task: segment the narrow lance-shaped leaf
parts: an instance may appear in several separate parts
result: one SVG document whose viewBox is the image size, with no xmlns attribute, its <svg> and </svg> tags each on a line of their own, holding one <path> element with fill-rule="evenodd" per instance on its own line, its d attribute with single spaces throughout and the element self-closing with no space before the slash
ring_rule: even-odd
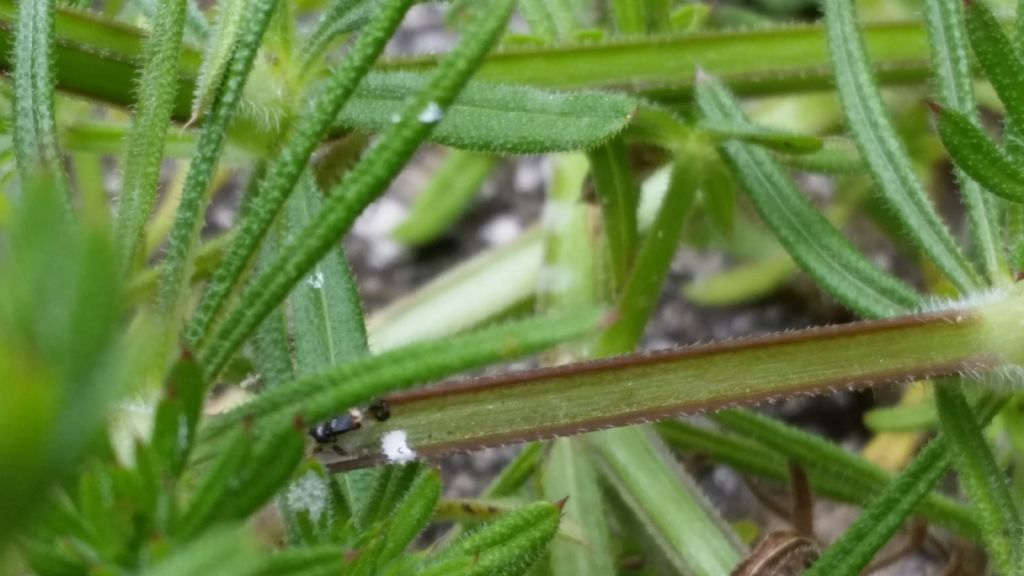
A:
<svg viewBox="0 0 1024 576">
<path fill-rule="evenodd" d="M 925 7 L 926 23 L 931 40 L 932 59 L 935 68 L 941 103 L 973 118 L 975 108 L 968 46 L 963 24 L 963 0 L 928 0 Z M 980 256 L 986 275 L 990 281 L 995 281 L 1001 274 L 1004 266 L 1002 253 L 999 248 L 998 224 L 990 198 L 986 197 L 978 184 L 960 171 L 956 174 L 960 184 L 960 189 L 968 214 L 974 247 Z"/>
<path fill-rule="evenodd" d="M 928 444 L 917 456 L 872 502 L 855 522 L 835 543 L 822 553 L 821 557 L 805 574 L 809 576 L 857 576 L 868 565 L 877 553 L 901 527 L 917 505 L 945 475 L 950 464 L 947 439 L 940 435 Z M 980 422 L 987 422 L 997 413 L 1003 402 L 990 396 L 981 403 L 977 412 Z"/>
<path fill-rule="evenodd" d="M 905 381 L 972 370 L 984 371 L 1005 362 L 1016 363 L 1020 354 L 1003 340 L 1013 332 L 1011 319 L 1022 298 L 1016 291 L 975 308 L 958 308 L 895 319 L 812 329 L 791 333 L 610 359 L 497 377 L 389 396 L 392 418 L 340 436 L 337 443 L 347 456 L 324 455 L 336 469 L 366 465 L 381 460 L 379 449 L 381 437 L 399 430 L 418 453 L 426 456 L 511 442 L 579 433 L 585 431 L 764 400 L 800 391 L 811 392 L 890 381 Z M 739 376 L 740 367 L 757 367 Z"/>
<path fill-rule="evenodd" d="M 555 539 L 549 552 L 552 573 L 557 575 L 584 574 L 596 576 L 612 576 L 616 574 L 609 543 L 609 531 L 597 474 L 587 455 L 587 446 L 581 442 L 569 439 L 560 439 L 553 444 L 543 472 L 544 494 L 547 498 L 569 498 L 563 509 L 564 516 L 579 524 L 587 539 L 582 545 L 576 542 Z"/>
<path fill-rule="evenodd" d="M 1007 200 L 1018 203 L 1024 203 L 1024 169 L 1002 149 L 994 143 L 978 124 L 957 111 L 934 104 L 932 108 L 935 113 L 936 126 L 943 143 L 960 169 L 991 192 Z"/>
<path fill-rule="evenodd" d="M 851 132 L 883 198 L 901 222 L 906 237 L 944 273 L 962 293 L 966 293 L 978 288 L 978 278 L 970 263 L 966 260 L 935 209 L 914 172 L 908 155 L 889 121 L 869 64 L 862 36 L 858 30 L 852 0 L 827 0 L 825 4 L 826 26 L 837 86 Z"/>
<path fill-rule="evenodd" d="M 385 562 L 396 557 L 423 531 L 433 514 L 441 494 L 441 481 L 439 473 L 435 470 L 428 470 L 418 476 L 406 492 L 390 519 L 386 535 L 387 542 L 382 551 L 382 557 Z"/>
<path fill-rule="evenodd" d="M 67 191 L 67 186 L 57 142 L 54 112 L 54 13 L 56 9 L 56 0 L 20 1 L 17 6 L 16 39 L 13 54 L 14 82 L 14 131 L 15 155 L 23 186 L 27 187 L 40 170 L 50 173 L 55 179 L 54 183 Z"/>
<path fill-rule="evenodd" d="M 201 220 L 200 215 L 207 197 L 207 190 L 218 161 L 227 129 L 237 110 L 245 83 L 251 70 L 264 33 L 275 10 L 278 0 L 252 0 L 243 25 L 243 31 L 237 44 L 228 73 L 223 82 L 210 114 L 206 119 L 195 156 L 192 160 L 173 228 L 168 241 L 158 298 L 161 311 L 175 321 L 183 311 L 183 287 L 190 273 Z"/>
<path fill-rule="evenodd" d="M 625 144 L 622 138 L 616 138 L 589 154 L 594 185 L 600 200 L 608 245 L 613 283 L 617 290 L 625 284 L 627 276 L 632 268 L 637 246 L 637 207 L 639 200 L 639 187 L 632 174 Z"/>
<path fill-rule="evenodd" d="M 656 425 L 658 432 L 673 449 L 705 455 L 740 472 L 784 483 L 789 475 L 788 464 L 791 460 L 781 452 L 776 451 L 743 435 L 724 433 L 697 426 L 678 420 L 667 420 Z M 874 495 L 886 488 L 891 478 L 883 477 L 877 483 L 865 484 L 850 479 L 845 473 L 836 474 L 835 470 L 810 468 L 806 470 L 815 493 L 834 500 L 865 506 Z M 977 539 L 979 535 L 978 527 L 969 509 L 947 497 L 937 494 L 930 494 L 922 500 L 915 512 L 931 522 L 971 539 Z"/>
<path fill-rule="evenodd" d="M 783 169 L 769 153 L 753 146 L 734 141 L 724 143 L 719 150 L 758 211 L 796 262 L 823 288 L 844 304 L 860 314 L 870 317 L 883 317 L 914 306 L 918 298 L 910 287 L 880 270 L 839 233 L 827 220 L 795 187 Z M 745 120 L 738 104 L 720 83 L 703 74 L 697 88 L 697 105 L 702 115 L 710 120 L 736 122 Z"/>
<path fill-rule="evenodd" d="M 183 576 L 191 574 L 222 574 L 226 576 L 246 576 L 258 574 L 264 558 L 258 544 L 248 531 L 241 527 L 233 526 L 210 530 L 160 561 L 151 568 L 140 573 L 146 576 Z"/>
<path fill-rule="evenodd" d="M 428 560 L 416 576 L 482 576 L 492 574 L 504 576 L 516 576 L 525 572 L 546 547 L 557 531 L 561 509 L 561 505 L 540 502 L 525 506 L 507 514 L 484 528 L 463 536 L 449 547 Z"/>
<path fill-rule="evenodd" d="M 305 41 L 300 60 L 304 69 L 310 68 L 330 45 L 335 40 L 341 35 L 354 31 L 371 17 L 370 3 L 365 0 L 333 0 L 323 13 L 314 31 Z"/>
<path fill-rule="evenodd" d="M 770 149 L 789 154 L 808 154 L 821 150 L 824 145 L 824 141 L 821 137 L 758 126 L 745 122 L 734 123 L 705 121 L 700 123 L 697 128 L 702 132 L 714 138 L 722 140 L 729 139 L 735 139 L 750 143 L 757 144 Z"/>
<path fill-rule="evenodd" d="M 208 39 L 197 79 L 192 109 L 192 121 L 196 120 L 209 108 L 226 73 L 240 35 L 242 31 L 241 27 L 248 0 L 223 0 L 216 5 L 217 15 L 212 31 L 212 38 Z"/>
<path fill-rule="evenodd" d="M 306 282 L 293 291 L 289 298 L 296 356 L 297 375 L 301 376 L 322 371 L 368 353 L 367 338 L 362 312 L 362 308 L 354 278 L 342 251 L 339 247 L 327 253 L 314 269 Z M 295 234 L 315 219 L 322 209 L 323 198 L 311 174 L 307 173 L 299 184 L 299 190 L 290 198 L 287 206 L 289 233 Z"/>
<path fill-rule="evenodd" d="M 656 217 L 641 246 L 634 267 L 624 285 L 618 301 L 618 317 L 602 335 L 598 345 L 599 355 L 610 355 L 634 349 L 641 337 L 645 327 L 657 303 L 662 285 L 671 265 L 683 226 L 694 203 L 700 178 L 697 167 L 699 160 L 691 148 L 684 150 L 674 163 L 668 190 Z"/>
<path fill-rule="evenodd" d="M 626 35 L 638 35 L 647 32 L 649 18 L 647 0 L 611 0 L 611 10 L 616 30 L 620 33 Z"/>
<path fill-rule="evenodd" d="M 526 86 L 474 81 L 467 84 L 458 97 L 445 111 L 444 117 L 430 136 L 430 140 L 456 148 L 488 152 L 524 154 L 592 149 L 623 131 L 632 119 L 640 104 L 633 96 L 611 92 L 579 91 L 561 93 L 536 89 Z M 375 72 L 368 75 L 338 118 L 338 126 L 382 133 L 391 126 L 395 117 L 400 115 L 409 98 L 424 90 L 430 77 L 422 73 L 398 72 Z"/>
<path fill-rule="evenodd" d="M 216 374 L 261 321 L 309 271 L 328 249 L 348 230 L 365 207 L 376 198 L 444 115 L 444 111 L 455 99 L 459 91 L 479 65 L 503 29 L 513 4 L 510 0 L 493 0 L 493 9 L 478 12 L 463 39 L 440 66 L 429 86 L 407 105 L 398 123 L 392 126 L 341 183 L 338 190 L 329 195 L 322 215 L 289 245 L 281 259 L 264 274 L 257 278 L 243 294 L 239 302 L 210 340 L 210 345 L 200 356 L 209 374 Z"/>
<path fill-rule="evenodd" d="M 948 440 L 960 480 L 976 512 L 986 548 L 993 558 L 993 563 L 1002 574 L 1024 574 L 1024 560 L 1020 546 L 1024 537 L 1019 508 L 1010 493 L 1009 488 L 978 423 L 961 391 L 954 388 L 962 383 L 957 380 L 938 384 L 935 390 L 935 399 L 943 431 Z"/>
<path fill-rule="evenodd" d="M 125 172 L 119 203 L 117 230 L 122 271 L 128 269 L 138 246 L 144 225 L 152 210 L 156 197 L 167 134 L 177 90 L 177 72 L 186 15 L 187 2 L 183 0 L 162 1 L 153 26 L 154 32 L 147 45 L 147 62 L 138 81 L 138 103 L 125 157 Z"/>
<path fill-rule="evenodd" d="M 270 163 L 266 175 L 259 185 L 259 192 L 251 208 L 243 219 L 238 236 L 210 284 L 186 334 L 187 340 L 194 344 L 200 343 L 207 334 L 215 317 L 223 308 L 272 223 L 293 190 L 312 153 L 330 130 L 333 121 L 396 29 L 413 0 L 390 0 L 380 6 L 373 23 L 366 28 L 336 74 L 332 74 L 324 85 L 313 87 L 306 110 L 301 114 L 274 161 Z"/>
<path fill-rule="evenodd" d="M 265 392 L 294 380 L 296 373 L 295 360 L 292 353 L 292 342 L 289 330 L 288 308 L 282 304 L 272 312 L 261 324 L 253 338 L 253 364 L 260 376 L 262 383 L 261 390 Z M 271 231 L 261 249 L 256 265 L 258 269 L 263 269 L 278 256 L 284 233 L 283 228 L 289 223 L 283 218 Z"/>
<path fill-rule="evenodd" d="M 703 496 L 695 482 L 679 469 L 666 468 L 663 462 L 671 462 L 673 467 L 678 466 L 663 447 L 662 443 L 648 430 L 635 427 L 604 432 L 593 436 L 592 441 L 605 475 L 644 523 L 649 523 L 649 532 L 658 543 L 672 565 L 679 573 L 712 576 L 728 573 L 740 560 L 744 547 Z"/>
<path fill-rule="evenodd" d="M 979 64 L 1005 107 L 1010 126 L 1024 127 L 1024 88 L 1019 80 L 1024 77 L 1024 54 L 1013 45 L 989 7 L 984 0 L 971 0 L 964 3 L 965 25 L 969 41 Z"/>
</svg>

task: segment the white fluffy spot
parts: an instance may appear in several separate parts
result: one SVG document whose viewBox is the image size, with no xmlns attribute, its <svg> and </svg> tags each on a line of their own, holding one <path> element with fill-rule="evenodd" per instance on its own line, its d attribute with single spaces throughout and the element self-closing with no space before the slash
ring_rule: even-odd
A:
<svg viewBox="0 0 1024 576">
<path fill-rule="evenodd" d="M 289 508 L 296 512 L 306 512 L 313 523 L 318 523 L 326 510 L 329 499 L 329 488 L 321 477 L 313 471 L 309 471 L 290 485 L 286 494 L 286 502 Z"/>
<path fill-rule="evenodd" d="M 313 288 L 318 290 L 324 288 L 324 277 L 322 272 L 318 270 L 312 275 L 307 279 L 307 283 Z"/>
<path fill-rule="evenodd" d="M 390 463 L 404 463 L 413 461 L 417 458 L 417 454 L 409 445 L 407 439 L 407 433 L 402 430 L 395 430 L 384 434 L 381 438 L 382 451 Z"/>
<path fill-rule="evenodd" d="M 390 121 L 394 124 L 400 123 L 401 119 L 401 115 L 398 113 L 393 113 L 390 117 Z"/>
<path fill-rule="evenodd" d="M 417 117 L 420 122 L 426 124 L 433 124 L 438 122 L 443 118 L 444 113 L 441 107 L 435 102 L 430 102 Z"/>
</svg>

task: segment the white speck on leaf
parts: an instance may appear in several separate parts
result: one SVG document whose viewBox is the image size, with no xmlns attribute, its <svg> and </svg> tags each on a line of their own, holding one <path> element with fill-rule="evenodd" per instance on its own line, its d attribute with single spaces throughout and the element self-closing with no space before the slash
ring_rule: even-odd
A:
<svg viewBox="0 0 1024 576">
<path fill-rule="evenodd" d="M 406 432 L 402 430 L 396 430 L 385 433 L 381 438 L 382 451 L 390 463 L 404 463 L 412 461 L 417 458 L 416 452 L 409 446 Z"/>
<path fill-rule="evenodd" d="M 401 115 L 398 113 L 393 113 L 390 117 L 390 121 L 394 124 L 400 123 L 401 119 Z"/>
<path fill-rule="evenodd" d="M 291 510 L 297 512 L 306 512 L 313 523 L 318 523 L 326 510 L 328 501 L 330 496 L 328 487 L 323 479 L 313 471 L 308 471 L 289 486 L 286 496 L 286 503 Z"/>
<path fill-rule="evenodd" d="M 322 271 L 317 271 L 307 279 L 307 283 L 313 288 L 318 290 L 323 288 L 324 284 L 324 277 Z"/>
<path fill-rule="evenodd" d="M 433 124 L 438 122 L 444 117 L 444 112 L 440 106 L 435 102 L 430 102 L 417 117 L 419 121 L 425 124 Z"/>
</svg>

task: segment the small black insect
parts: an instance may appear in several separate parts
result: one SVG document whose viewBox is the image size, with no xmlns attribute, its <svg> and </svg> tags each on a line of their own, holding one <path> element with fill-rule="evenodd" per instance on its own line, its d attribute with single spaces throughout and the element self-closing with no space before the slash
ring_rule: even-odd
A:
<svg viewBox="0 0 1024 576">
<path fill-rule="evenodd" d="M 382 422 L 387 420 L 391 417 L 390 405 L 385 399 L 377 399 L 370 403 L 367 409 L 370 414 L 378 421 Z"/>
<path fill-rule="evenodd" d="M 347 432 L 361 428 L 363 415 L 361 411 L 357 409 L 350 409 L 345 415 L 338 416 L 309 429 L 309 435 L 319 444 L 326 444 L 333 443 L 338 436 Z"/>
</svg>

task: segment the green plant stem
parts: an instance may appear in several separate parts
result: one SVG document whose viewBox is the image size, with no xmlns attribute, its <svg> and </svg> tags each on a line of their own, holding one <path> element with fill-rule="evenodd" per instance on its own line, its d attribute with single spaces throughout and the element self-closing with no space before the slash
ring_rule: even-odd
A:
<svg viewBox="0 0 1024 576">
<path fill-rule="evenodd" d="M 401 429 L 421 454 L 434 455 L 456 450 L 577 433 L 609 426 L 617 426 L 744 403 L 754 403 L 782 395 L 926 378 L 931 376 L 993 369 L 1005 362 L 1017 362 L 1020 354 L 1002 341 L 1013 330 L 1011 319 L 1020 303 L 1018 295 L 971 310 L 963 309 L 825 328 L 611 359 L 498 377 L 390 397 L 393 419 L 349 433 L 339 440 L 345 457 L 327 457 L 331 466 L 339 469 L 367 465 L 377 460 L 380 435 Z"/>
</svg>

